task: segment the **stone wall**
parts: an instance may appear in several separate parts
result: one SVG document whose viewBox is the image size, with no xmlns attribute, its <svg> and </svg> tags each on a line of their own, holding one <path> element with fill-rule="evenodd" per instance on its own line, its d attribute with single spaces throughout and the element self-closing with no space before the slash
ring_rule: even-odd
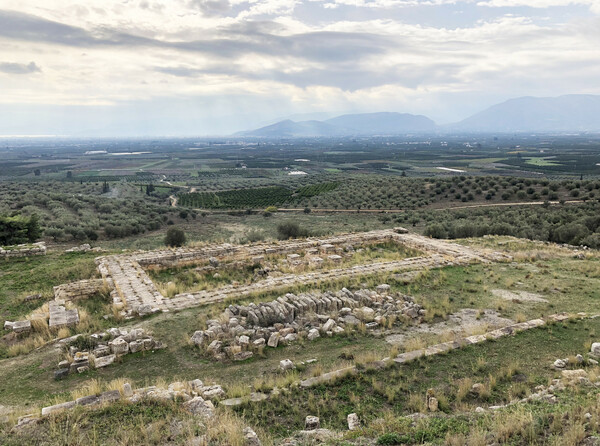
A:
<svg viewBox="0 0 600 446">
<path fill-rule="evenodd" d="M 31 244 L 23 244 L 10 246 L 0 247 L 0 259 L 8 259 L 13 258 L 46 255 L 46 247 L 44 242 L 39 242 Z"/>
<path fill-rule="evenodd" d="M 87 298 L 101 291 L 106 288 L 112 290 L 114 286 L 111 278 L 107 278 L 105 279 L 95 279 L 85 280 L 59 285 L 54 287 L 54 295 L 56 300 L 70 301 L 82 298 Z"/>
</svg>

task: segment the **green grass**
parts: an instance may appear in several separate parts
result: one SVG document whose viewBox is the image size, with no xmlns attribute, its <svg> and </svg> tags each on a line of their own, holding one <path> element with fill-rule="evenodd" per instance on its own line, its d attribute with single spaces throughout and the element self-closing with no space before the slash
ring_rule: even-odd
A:
<svg viewBox="0 0 600 446">
<path fill-rule="evenodd" d="M 96 268 L 93 260 L 99 253 L 61 253 L 53 252 L 44 256 L 26 257 L 7 260 L 0 260 L 0 320 L 13 320 L 18 317 L 22 317 L 45 302 L 53 298 L 53 287 L 61 284 L 93 277 L 96 273 Z M 22 300 L 26 295 L 41 293 L 45 299 L 23 303 Z"/>
<path fill-rule="evenodd" d="M 444 396 L 449 403 L 442 405 L 442 409 L 451 412 L 456 408 L 484 406 L 508 402 L 516 389 L 524 387 L 531 392 L 536 385 L 547 383 L 557 373 L 549 367 L 555 359 L 585 352 L 587 343 L 600 333 L 600 321 L 596 319 L 564 324 L 557 324 L 525 332 L 493 342 L 469 346 L 442 356 L 436 356 L 406 364 L 383 369 L 365 371 L 356 376 L 342 379 L 331 385 L 322 385 L 309 389 L 296 389 L 266 402 L 245 404 L 235 410 L 248 420 L 259 420 L 262 426 L 277 436 L 285 436 L 289 431 L 301 428 L 306 414 L 318 415 L 326 428 L 344 429 L 347 414 L 355 412 L 367 425 L 387 412 L 398 416 L 414 412 L 409 400 L 412 394 L 424 399 L 426 391 L 432 388 L 438 397 Z M 499 375 L 496 389 L 485 399 L 469 396 L 459 404 L 456 398 L 458 384 L 462 378 L 470 378 L 474 382 L 486 382 L 490 374 Z M 486 365 L 480 368 L 474 367 L 480 357 L 486 358 Z M 509 374 L 508 367 L 514 369 Z"/>
</svg>

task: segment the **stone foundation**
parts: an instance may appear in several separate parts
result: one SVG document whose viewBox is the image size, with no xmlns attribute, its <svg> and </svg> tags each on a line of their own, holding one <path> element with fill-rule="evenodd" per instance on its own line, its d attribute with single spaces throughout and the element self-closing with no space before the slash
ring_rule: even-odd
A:
<svg viewBox="0 0 600 446">
<path fill-rule="evenodd" d="M 8 259 L 13 258 L 46 255 L 46 249 L 45 242 L 39 242 L 31 244 L 23 244 L 10 246 L 0 247 L 0 259 Z"/>
</svg>

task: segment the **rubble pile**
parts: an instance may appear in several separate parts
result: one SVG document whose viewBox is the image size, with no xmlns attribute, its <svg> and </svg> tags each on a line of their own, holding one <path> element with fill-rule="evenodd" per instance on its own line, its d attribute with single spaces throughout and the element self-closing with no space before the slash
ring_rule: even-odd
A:
<svg viewBox="0 0 600 446">
<path fill-rule="evenodd" d="M 140 328 L 132 329 L 128 331 L 117 328 L 112 328 L 104 332 L 90 335 L 88 342 L 77 342 L 81 335 L 65 339 L 61 341 L 67 357 L 58 364 L 59 368 L 54 374 L 55 379 L 61 379 L 72 373 L 82 373 L 94 368 L 102 368 L 114 363 L 118 357 L 131 353 L 161 349 L 167 347 Z M 76 345 L 88 344 L 89 348 L 80 348 Z"/>
<path fill-rule="evenodd" d="M 226 359 L 243 360 L 252 356 L 254 351 L 265 346 L 273 348 L 293 342 L 302 337 L 312 341 L 323 335 L 330 336 L 344 332 L 346 327 L 364 324 L 367 329 L 376 329 L 396 320 L 413 323 L 419 323 L 425 313 L 424 309 L 413 301 L 412 297 L 397 293 L 391 293 L 389 285 L 384 284 L 377 287 L 375 291 L 364 289 L 353 292 L 345 288 L 335 293 L 304 293 L 297 295 L 289 293 L 271 302 L 247 305 L 230 305 L 224 313 L 224 322 L 209 319 L 207 329 L 196 331 L 190 340 L 193 344 L 202 348 L 216 359 Z"/>
</svg>

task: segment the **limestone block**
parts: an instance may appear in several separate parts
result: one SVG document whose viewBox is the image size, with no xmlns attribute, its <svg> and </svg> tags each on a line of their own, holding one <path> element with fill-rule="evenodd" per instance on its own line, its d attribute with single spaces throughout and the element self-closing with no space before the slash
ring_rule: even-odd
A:
<svg viewBox="0 0 600 446">
<path fill-rule="evenodd" d="M 217 399 L 217 400 L 222 398 L 226 395 L 221 386 L 215 385 L 212 386 L 207 386 L 203 388 L 202 397 L 210 400 Z"/>
<path fill-rule="evenodd" d="M 240 346 L 244 346 L 244 347 L 248 346 L 250 342 L 250 338 L 247 336 L 243 335 L 239 337 L 238 342 Z"/>
<path fill-rule="evenodd" d="M 116 355 L 123 355 L 128 353 L 129 349 L 129 345 L 124 339 L 119 337 L 109 342 L 109 345 L 112 353 Z"/>
<path fill-rule="evenodd" d="M 298 336 L 297 335 L 296 333 L 291 333 L 287 335 L 282 339 L 285 341 L 286 344 L 288 344 L 296 341 Z"/>
<path fill-rule="evenodd" d="M 264 338 L 260 338 L 253 341 L 253 345 L 256 347 L 264 346 L 266 343 L 265 339 Z"/>
<path fill-rule="evenodd" d="M 243 429 L 244 439 L 244 446 L 261 446 L 261 443 L 259 438 L 256 433 L 252 428 L 248 427 L 247 427 Z"/>
<path fill-rule="evenodd" d="M 308 340 L 312 341 L 320 337 L 319 330 L 315 328 L 309 330 L 307 337 Z"/>
<path fill-rule="evenodd" d="M 111 348 L 105 345 L 101 345 L 97 347 L 97 348 L 93 350 L 92 354 L 93 354 L 95 358 L 100 358 L 109 355 L 111 352 Z"/>
<path fill-rule="evenodd" d="M 591 353 L 597 356 L 600 356 L 600 342 L 596 342 L 598 343 L 593 343 L 591 347 Z"/>
<path fill-rule="evenodd" d="M 183 404 L 184 409 L 196 415 L 198 415 L 204 418 L 212 418 L 214 415 L 214 407 L 211 401 L 205 401 L 204 398 L 198 396 L 191 399 Z"/>
<path fill-rule="evenodd" d="M 4 324 L 4 330 L 12 330 L 14 323 L 14 322 L 9 321 L 5 321 Z"/>
<path fill-rule="evenodd" d="M 12 330 L 16 333 L 21 333 L 30 332 L 31 330 L 31 323 L 28 319 L 24 321 L 18 321 L 13 323 L 12 326 Z"/>
<path fill-rule="evenodd" d="M 236 361 L 243 361 L 253 357 L 253 352 L 249 351 L 241 351 L 243 352 L 238 352 L 233 355 L 233 360 Z"/>
<path fill-rule="evenodd" d="M 352 430 L 356 430 L 360 428 L 360 422 L 358 417 L 356 413 L 352 413 L 347 416 L 348 429 L 352 431 Z"/>
<path fill-rule="evenodd" d="M 130 353 L 135 353 L 143 350 L 144 349 L 144 345 L 143 341 L 139 340 L 135 340 L 137 341 L 133 341 L 128 344 Z"/>
<path fill-rule="evenodd" d="M 272 333 L 268 340 L 267 345 L 270 347 L 275 348 L 278 346 L 279 340 L 281 335 L 277 332 L 273 333 Z"/>
<path fill-rule="evenodd" d="M 74 401 L 70 401 L 68 402 L 62 403 L 42 408 L 41 412 L 42 416 L 46 416 L 63 410 L 67 410 L 72 408 L 76 406 L 76 402 Z"/>
<path fill-rule="evenodd" d="M 334 319 L 329 318 L 327 321 L 321 328 L 323 332 L 331 331 L 335 327 L 336 323 Z"/>
<path fill-rule="evenodd" d="M 123 386 L 123 396 L 127 398 L 133 396 L 133 391 L 131 386 L 130 383 L 124 383 Z"/>
<path fill-rule="evenodd" d="M 293 370 L 295 367 L 293 363 L 290 359 L 283 359 L 285 360 L 281 360 L 279 364 L 279 368 L 282 372 L 283 371 Z"/>
</svg>

